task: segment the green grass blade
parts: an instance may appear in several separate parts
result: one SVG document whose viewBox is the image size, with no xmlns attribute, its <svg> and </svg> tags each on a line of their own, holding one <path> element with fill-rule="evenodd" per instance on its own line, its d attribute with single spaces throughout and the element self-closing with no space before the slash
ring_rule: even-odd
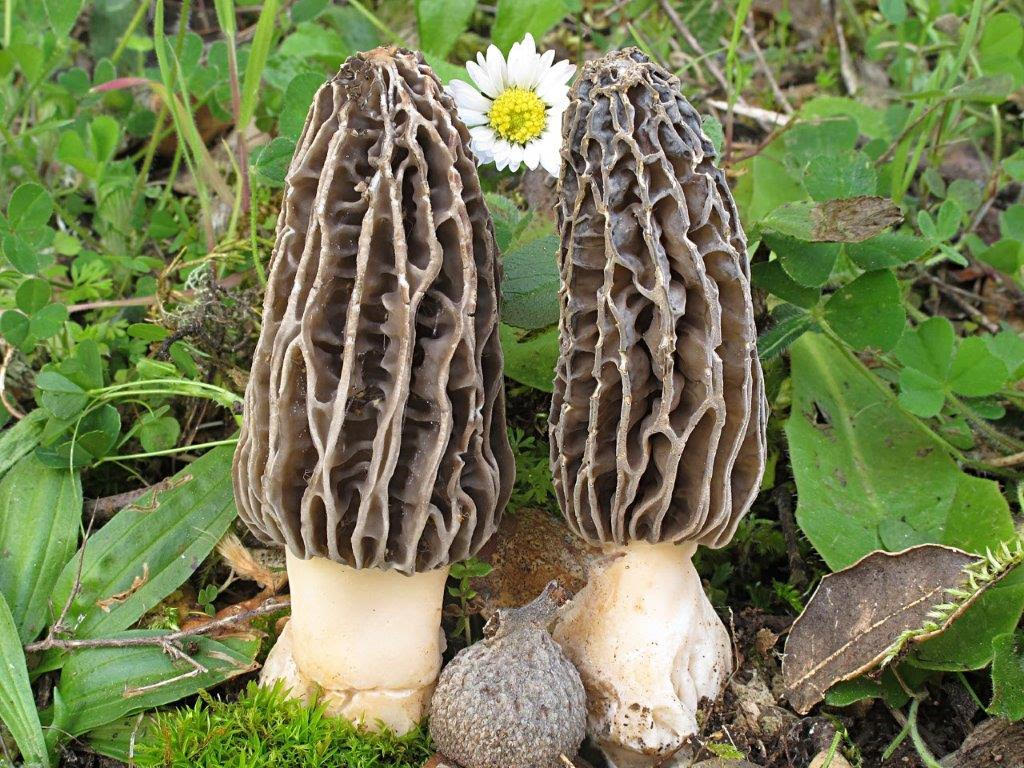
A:
<svg viewBox="0 0 1024 768">
<path fill-rule="evenodd" d="M 271 46 L 279 3 L 279 0 L 269 0 L 263 4 L 254 35 L 243 81 L 239 124 L 236 129 L 243 132 L 254 116 L 260 84 Z"/>
</svg>

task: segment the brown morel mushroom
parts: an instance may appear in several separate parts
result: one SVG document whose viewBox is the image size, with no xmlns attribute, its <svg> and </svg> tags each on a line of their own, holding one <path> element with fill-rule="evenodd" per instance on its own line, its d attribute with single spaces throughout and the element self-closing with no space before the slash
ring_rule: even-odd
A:
<svg viewBox="0 0 1024 768">
<path fill-rule="evenodd" d="M 433 697 L 429 732 L 440 754 L 466 768 L 565 768 L 562 756 L 571 761 L 585 736 L 586 712 L 585 692 L 579 673 L 547 632 L 561 602 L 556 582 L 550 582 L 539 597 L 519 609 L 499 609 L 484 627 L 487 638 L 459 652 L 443 670 Z"/>
<path fill-rule="evenodd" d="M 245 399 L 244 424 L 235 457 L 233 479 L 242 518 L 259 538 L 286 546 L 293 616 L 263 671 L 263 683 L 282 678 L 298 697 L 321 689 L 332 713 L 373 725 L 377 719 L 402 733 L 423 717 L 439 670 L 444 642 L 439 623 L 448 564 L 472 556 L 493 533 L 511 490 L 515 467 L 507 440 L 497 314 L 499 268 L 491 224 L 468 145 L 468 134 L 435 76 L 419 55 L 391 47 L 353 56 L 316 95 L 289 170 L 264 306 L 263 323 Z"/>
<path fill-rule="evenodd" d="M 565 120 L 559 199 L 561 293 L 560 348 L 550 420 L 551 458 L 557 497 L 571 530 L 618 556 L 590 579 L 553 632 L 580 671 L 588 692 L 588 731 L 616 765 L 648 765 L 672 755 L 697 728 L 696 715 L 701 698 L 715 699 L 732 666 L 727 632 L 704 594 L 691 558 L 698 543 L 717 548 L 728 542 L 757 492 L 764 463 L 766 407 L 751 304 L 745 238 L 723 173 L 714 166 L 714 150 L 693 107 L 682 97 L 678 80 L 633 48 L 588 63 L 575 84 Z"/>
</svg>

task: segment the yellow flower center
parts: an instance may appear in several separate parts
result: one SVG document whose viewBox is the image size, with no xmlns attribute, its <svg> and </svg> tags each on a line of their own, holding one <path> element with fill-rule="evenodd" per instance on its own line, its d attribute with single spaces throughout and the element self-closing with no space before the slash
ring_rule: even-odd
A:
<svg viewBox="0 0 1024 768">
<path fill-rule="evenodd" d="M 533 91 L 513 86 L 501 93 L 494 101 L 488 114 L 490 126 L 500 138 L 516 144 L 524 145 L 540 136 L 545 128 L 546 120 L 546 108 L 544 103 Z"/>
</svg>

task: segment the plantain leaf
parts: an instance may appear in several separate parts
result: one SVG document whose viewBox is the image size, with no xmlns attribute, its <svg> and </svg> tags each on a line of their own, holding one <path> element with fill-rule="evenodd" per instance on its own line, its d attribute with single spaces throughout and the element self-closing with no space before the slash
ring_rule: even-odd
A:
<svg viewBox="0 0 1024 768">
<path fill-rule="evenodd" d="M 221 446 L 210 451 L 142 497 L 132 506 L 123 510 L 87 541 L 81 575 L 81 590 L 73 602 L 71 613 L 77 622 L 75 636 L 81 638 L 104 636 L 126 629 L 182 583 L 203 561 L 226 531 L 236 513 L 232 489 L 229 479 L 233 451 L 230 446 Z M 54 592 L 54 603 L 62 605 L 72 590 L 79 565 L 80 553 L 72 557 L 61 574 Z"/>
<path fill-rule="evenodd" d="M 54 585 L 63 567 L 76 548 L 82 512 L 82 497 L 79 476 L 64 469 L 48 469 L 33 454 L 23 457 L 0 483 L 0 593 L 6 599 L 22 642 L 30 642 L 36 638 L 52 614 L 50 603 Z"/>
<path fill-rule="evenodd" d="M 48 414 L 42 409 L 35 409 L 18 422 L 0 434 L 0 476 L 4 475 L 12 467 L 24 456 L 36 448 L 41 441 Z"/>
<path fill-rule="evenodd" d="M 189 676 L 194 667 L 184 660 L 173 660 L 156 646 L 115 647 L 79 650 L 71 653 L 62 670 L 58 688 L 62 704 L 58 715 L 55 711 L 54 727 L 74 737 L 130 714 L 169 703 L 253 669 L 259 641 L 255 636 L 242 635 L 216 640 L 201 635 L 181 641 L 184 650 L 208 671 Z M 119 638 L 131 638 L 160 635 L 160 632 L 135 630 L 113 636 Z"/>
<path fill-rule="evenodd" d="M 41 726 L 31 690 L 26 663 L 17 629 L 6 600 L 0 594 L 0 720 L 13 737 L 21 753 L 25 766 L 42 766 L 48 768 L 49 762 Z"/>
</svg>

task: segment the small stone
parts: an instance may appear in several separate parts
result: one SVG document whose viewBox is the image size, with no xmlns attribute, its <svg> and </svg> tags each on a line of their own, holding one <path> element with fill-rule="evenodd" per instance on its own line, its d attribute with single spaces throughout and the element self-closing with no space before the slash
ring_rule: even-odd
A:
<svg viewBox="0 0 1024 768">
<path fill-rule="evenodd" d="M 828 749 L 816 755 L 812 760 L 808 768 L 852 768 L 851 764 L 837 751 L 832 756 L 830 762 L 828 758 Z"/>
</svg>

